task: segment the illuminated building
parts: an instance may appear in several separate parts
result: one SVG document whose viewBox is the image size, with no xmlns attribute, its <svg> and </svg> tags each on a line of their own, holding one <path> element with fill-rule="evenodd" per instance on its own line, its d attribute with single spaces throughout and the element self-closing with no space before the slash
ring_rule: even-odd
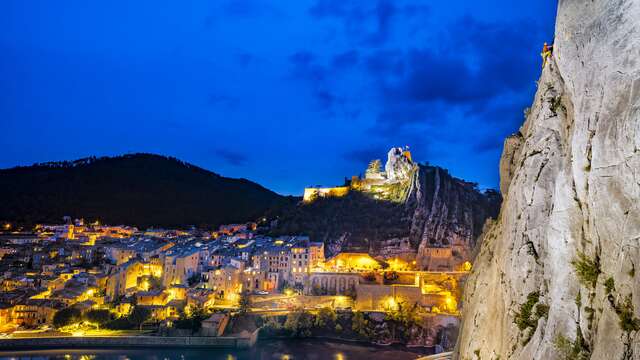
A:
<svg viewBox="0 0 640 360">
<path fill-rule="evenodd" d="M 107 300 L 111 301 L 121 296 L 126 294 L 128 289 L 133 289 L 137 288 L 138 282 L 138 278 L 145 275 L 144 265 L 141 261 L 135 260 L 129 260 L 129 261 L 117 267 L 107 280 L 107 287 L 106 292 Z"/>
<path fill-rule="evenodd" d="M 336 255 L 325 262 L 325 268 L 330 271 L 338 272 L 343 271 L 366 271 L 382 269 L 382 264 L 377 260 L 373 258 L 367 253 L 350 253 L 344 252 Z"/>
<path fill-rule="evenodd" d="M 207 287 L 212 290 L 221 297 L 225 297 L 232 293 L 237 293 L 242 289 L 243 279 L 242 280 L 243 269 L 228 265 L 221 268 L 209 271 L 207 275 L 208 280 Z"/>
<path fill-rule="evenodd" d="M 181 249 L 172 249 L 164 254 L 164 269 L 162 282 L 164 286 L 167 286 L 175 284 L 186 284 L 189 278 L 198 273 L 199 265 L 199 250 L 195 247 L 189 247 Z"/>
<path fill-rule="evenodd" d="M 339 187 L 314 187 L 304 188 L 303 201 L 309 203 L 320 197 L 342 197 L 347 195 L 350 190 L 350 186 L 343 186 Z"/>
<path fill-rule="evenodd" d="M 64 303 L 58 301 L 45 299 L 31 299 L 22 304 L 18 304 L 13 307 L 11 315 L 11 323 L 22 326 L 39 326 L 45 324 L 51 324 L 53 320 L 53 317 L 57 311 L 65 307 Z"/>
</svg>

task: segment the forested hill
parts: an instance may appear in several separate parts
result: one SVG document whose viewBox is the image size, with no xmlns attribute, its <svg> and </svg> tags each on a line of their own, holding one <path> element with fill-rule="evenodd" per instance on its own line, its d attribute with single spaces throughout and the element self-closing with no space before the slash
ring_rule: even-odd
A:
<svg viewBox="0 0 640 360">
<path fill-rule="evenodd" d="M 46 163 L 0 170 L 0 219 L 28 225 L 43 222 L 59 223 L 66 214 L 77 219 L 81 217 L 91 221 L 98 220 L 104 223 L 133 225 L 144 228 L 150 226 L 181 227 L 191 225 L 202 227 L 211 227 L 226 223 L 242 222 L 254 220 L 269 211 L 288 204 L 292 201 L 248 180 L 227 178 L 173 158 L 150 154 L 130 154 L 116 157 L 89 158 L 68 162 Z"/>
</svg>

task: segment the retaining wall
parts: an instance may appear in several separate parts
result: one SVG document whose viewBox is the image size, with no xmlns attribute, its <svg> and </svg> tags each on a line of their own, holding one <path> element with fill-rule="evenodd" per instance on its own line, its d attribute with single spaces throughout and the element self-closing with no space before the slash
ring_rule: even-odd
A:
<svg viewBox="0 0 640 360">
<path fill-rule="evenodd" d="M 0 350 L 21 349 L 54 348 L 99 348 L 122 347 L 187 347 L 220 348 L 229 348 L 244 349 L 252 347 L 255 343 L 257 339 L 257 333 L 249 337 L 173 337 L 151 336 L 125 336 L 103 337 L 54 337 L 30 338 L 0 339 Z"/>
</svg>

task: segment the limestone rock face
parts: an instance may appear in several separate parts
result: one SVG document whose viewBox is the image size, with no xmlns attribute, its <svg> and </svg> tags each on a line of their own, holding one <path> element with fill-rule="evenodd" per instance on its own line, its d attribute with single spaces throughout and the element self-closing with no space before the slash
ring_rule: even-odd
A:
<svg viewBox="0 0 640 360">
<path fill-rule="evenodd" d="M 554 57 L 542 72 L 531 111 L 517 135 L 506 140 L 500 167 L 504 201 L 497 221 L 485 231 L 481 250 L 465 290 L 463 320 L 456 355 L 462 359 L 560 359 L 563 351 L 591 359 L 640 359 L 640 320 L 636 321 L 640 308 L 640 231 L 640 0 L 559 0 Z M 580 277 L 575 263 L 592 272 L 591 281 Z M 530 314 L 526 311 L 528 303 L 533 306 Z M 583 261 L 571 263 L 582 256 Z"/>
<path fill-rule="evenodd" d="M 461 262 L 469 258 L 471 251 L 476 245 L 476 241 L 482 232 L 483 226 L 487 219 L 496 217 L 501 199 L 498 193 L 490 190 L 483 192 L 478 191 L 476 185 L 451 176 L 445 168 L 427 166 L 420 166 L 417 178 L 414 184 L 414 188 L 407 202 L 412 209 L 410 238 L 412 243 L 418 246 L 417 260 L 421 268 L 429 270 L 437 270 L 426 267 L 429 261 L 428 248 L 452 247 L 458 249 Z"/>
<path fill-rule="evenodd" d="M 415 165 L 407 157 L 403 155 L 403 149 L 395 147 L 390 149 L 388 153 L 388 159 L 385 165 L 386 177 L 389 182 L 403 181 L 410 177 Z"/>
</svg>

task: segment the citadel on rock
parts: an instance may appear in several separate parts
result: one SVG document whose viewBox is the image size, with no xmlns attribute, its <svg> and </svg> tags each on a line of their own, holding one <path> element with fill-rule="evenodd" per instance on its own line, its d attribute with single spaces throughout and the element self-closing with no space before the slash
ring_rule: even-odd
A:
<svg viewBox="0 0 640 360">
<path fill-rule="evenodd" d="M 303 199 L 306 202 L 311 202 L 320 197 L 339 197 L 344 196 L 353 190 L 363 192 L 371 195 L 375 198 L 400 202 L 406 199 L 412 178 L 415 174 L 418 166 L 413 161 L 408 146 L 403 149 L 399 147 L 392 148 L 388 153 L 387 161 L 383 171 L 381 168 L 381 161 L 377 159 L 371 162 L 365 172 L 364 178 L 357 176 L 353 176 L 349 182 L 343 186 L 331 187 L 313 187 L 305 188 Z"/>
</svg>

